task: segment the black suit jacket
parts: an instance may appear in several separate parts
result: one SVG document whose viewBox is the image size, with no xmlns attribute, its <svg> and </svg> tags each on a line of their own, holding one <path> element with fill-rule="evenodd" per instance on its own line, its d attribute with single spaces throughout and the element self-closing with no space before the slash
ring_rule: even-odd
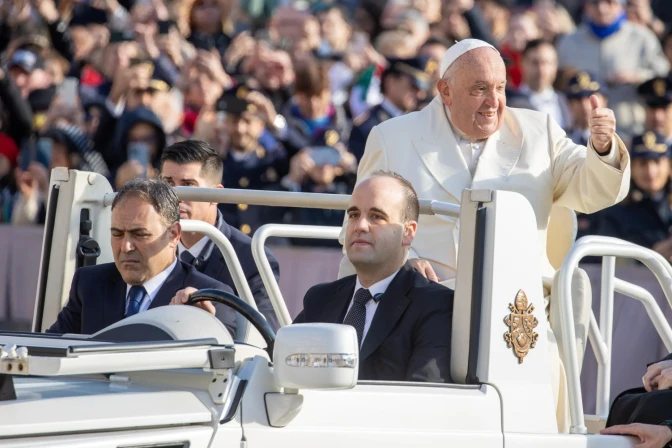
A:
<svg viewBox="0 0 672 448">
<path fill-rule="evenodd" d="M 239 260 L 249 286 L 259 310 L 265 317 L 273 329 L 276 330 L 280 327 L 269 297 L 253 258 L 251 247 L 251 238 L 225 222 L 220 212 L 218 212 L 217 227 L 229 240 Z M 236 288 L 224 258 L 222 254 L 212 241 L 209 241 L 198 259 L 194 261 L 194 266 L 202 273 L 230 287 L 236 295 L 240 296 Z M 266 254 L 276 279 L 279 280 L 279 265 L 276 259 L 270 251 L 266 249 Z"/>
<path fill-rule="evenodd" d="M 407 263 L 393 279 L 380 301 L 368 332 L 361 347 L 359 357 L 359 380 L 438 382 L 452 382 L 450 371 L 450 352 L 453 300 L 453 291 L 439 284 L 430 282 Z M 354 275 L 331 283 L 314 286 L 305 294 L 303 311 L 295 318 L 294 323 L 342 323 L 354 293 L 356 279 Z"/>
<path fill-rule="evenodd" d="M 46 333 L 57 333 L 92 334 L 125 318 L 127 286 L 113 262 L 99 265 L 79 268 L 75 272 L 72 282 L 68 303 L 60 312 L 55 323 L 48 329 Z M 179 261 L 157 293 L 149 307 L 151 309 L 169 304 L 177 291 L 189 287 L 200 289 L 211 288 L 232 292 L 229 287 L 198 272 L 193 267 Z M 233 338 L 236 328 L 235 313 L 231 308 L 215 303 L 217 317 L 227 328 Z"/>
</svg>

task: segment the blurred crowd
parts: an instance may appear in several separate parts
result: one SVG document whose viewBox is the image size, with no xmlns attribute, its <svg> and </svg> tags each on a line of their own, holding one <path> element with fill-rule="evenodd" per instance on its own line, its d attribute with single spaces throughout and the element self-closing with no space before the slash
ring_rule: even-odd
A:
<svg viewBox="0 0 672 448">
<path fill-rule="evenodd" d="M 597 233 L 629 239 L 672 257 L 670 157 L 672 142 L 672 2 L 666 0 L 65 0 L 0 0 L 0 222 L 21 225 L 44 222 L 50 170 L 59 167 L 98 172 L 117 189 L 136 176 L 157 177 L 163 148 L 186 138 L 206 141 L 219 152 L 224 164 L 223 186 L 229 188 L 350 194 L 369 131 L 382 121 L 423 108 L 435 97 L 439 64 L 444 53 L 455 41 L 470 37 L 486 40 L 500 49 L 508 68 L 507 105 L 534 109 L 551 115 L 577 143 L 587 143 L 590 95 L 597 94 L 616 114 L 618 131 L 633 155 L 631 194 L 623 204 L 600 214 L 580 217 L 580 234 Z M 341 225 L 344 212 L 304 209 L 286 210 L 237 204 L 219 206 L 227 222 L 248 235 L 267 222 Z"/>
</svg>

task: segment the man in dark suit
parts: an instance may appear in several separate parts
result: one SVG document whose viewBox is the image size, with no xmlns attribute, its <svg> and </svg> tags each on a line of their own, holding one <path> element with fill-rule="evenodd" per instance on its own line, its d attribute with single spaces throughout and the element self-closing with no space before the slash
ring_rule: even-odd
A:
<svg viewBox="0 0 672 448">
<path fill-rule="evenodd" d="M 360 115 L 354 119 L 348 145 L 350 152 L 354 154 L 359 162 L 363 156 L 367 138 L 373 127 L 387 120 L 416 110 L 419 102 L 424 99 L 431 86 L 430 69 L 432 64 L 428 64 L 426 58 L 419 57 L 411 59 L 395 59 L 390 61 L 389 65 L 381 75 L 381 92 L 384 97 L 383 102 Z"/>
<path fill-rule="evenodd" d="M 303 311 L 296 317 L 294 323 L 324 322 L 350 324 L 356 329 L 360 343 L 359 366 L 359 380 L 450 382 L 450 347 L 452 320 L 453 290 L 428 280 L 406 263 L 407 254 L 416 233 L 419 208 L 417 196 L 411 184 L 396 173 L 377 171 L 355 188 L 347 211 L 348 221 L 345 247 L 349 259 L 358 273 L 331 283 L 314 286 L 305 294 Z"/>
<path fill-rule="evenodd" d="M 216 151 L 205 142 L 193 140 L 176 143 L 164 149 L 162 156 L 161 176 L 170 186 L 183 186 L 221 188 L 223 165 Z M 265 317 L 273 329 L 277 330 L 279 325 L 269 297 L 253 258 L 251 248 L 251 238 L 239 230 L 227 224 L 218 208 L 218 203 L 180 201 L 180 218 L 185 219 L 201 220 L 218 228 L 230 241 L 239 260 L 258 308 Z M 183 232 L 178 247 L 178 255 L 182 261 L 195 267 L 198 271 L 231 287 L 238 296 L 236 289 L 222 254 L 210 239 L 199 233 Z M 266 253 L 276 278 L 279 279 L 279 264 L 271 252 L 266 249 Z M 246 204 L 239 204 L 238 208 L 245 208 Z"/>
<path fill-rule="evenodd" d="M 610 435 L 631 435 L 639 438 L 641 447 L 660 448 L 668 447 L 672 439 L 672 411 L 669 404 L 672 396 L 672 353 L 662 360 L 649 365 L 643 379 L 643 388 L 630 389 L 622 393 L 614 400 L 608 417 L 607 428 L 601 431 L 601 434 Z"/>
<path fill-rule="evenodd" d="M 60 311 L 56 322 L 46 331 L 50 333 L 69 333 L 92 334 L 129 316 L 160 306 L 168 305 L 180 290 L 190 287 L 198 289 L 211 288 L 232 292 L 229 287 L 202 274 L 176 258 L 176 250 L 181 234 L 178 199 L 174 191 L 162 181 L 136 179 L 125 185 L 117 194 L 112 204 L 111 225 L 111 241 L 114 263 L 110 263 L 77 269 L 73 279 L 68 304 Z M 236 328 L 234 311 L 226 306 L 199 303 L 195 305 L 206 309 L 219 318 L 233 336 Z"/>
</svg>

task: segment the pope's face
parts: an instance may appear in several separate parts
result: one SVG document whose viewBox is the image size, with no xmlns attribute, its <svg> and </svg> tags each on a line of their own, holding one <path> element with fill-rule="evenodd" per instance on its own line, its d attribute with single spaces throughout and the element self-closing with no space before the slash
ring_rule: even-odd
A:
<svg viewBox="0 0 672 448">
<path fill-rule="evenodd" d="M 490 48 L 478 48 L 463 55 L 454 62 L 459 68 L 451 79 L 440 79 L 438 87 L 444 104 L 449 108 L 453 124 L 472 139 L 484 139 L 489 137 L 501 128 L 506 102 L 505 90 L 506 84 L 506 72 L 503 60 L 497 52 Z"/>
</svg>

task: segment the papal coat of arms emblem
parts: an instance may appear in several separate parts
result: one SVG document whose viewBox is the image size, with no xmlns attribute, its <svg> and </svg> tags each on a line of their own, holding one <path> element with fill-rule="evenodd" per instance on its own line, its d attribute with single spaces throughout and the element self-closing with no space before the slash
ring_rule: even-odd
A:
<svg viewBox="0 0 672 448">
<path fill-rule="evenodd" d="M 508 306 L 512 313 L 504 318 L 505 324 L 511 329 L 504 334 L 504 339 L 507 343 L 508 348 L 512 347 L 521 364 L 531 349 L 535 347 L 539 335 L 532 330 L 538 326 L 538 320 L 532 313 L 534 310 L 534 304 L 528 304 L 528 300 L 524 291 L 520 290 L 516 296 L 514 303 Z"/>
</svg>

